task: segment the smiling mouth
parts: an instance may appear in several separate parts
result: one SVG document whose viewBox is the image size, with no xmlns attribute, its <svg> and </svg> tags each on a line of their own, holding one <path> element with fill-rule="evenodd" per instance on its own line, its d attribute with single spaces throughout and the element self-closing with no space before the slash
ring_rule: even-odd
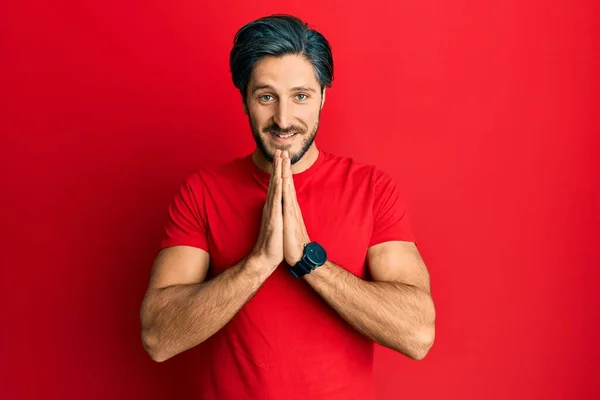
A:
<svg viewBox="0 0 600 400">
<path fill-rule="evenodd" d="M 292 137 L 296 135 L 298 133 L 290 133 L 282 134 L 274 132 L 271 132 L 272 135 L 279 138 L 283 139 L 287 139 Z"/>
</svg>

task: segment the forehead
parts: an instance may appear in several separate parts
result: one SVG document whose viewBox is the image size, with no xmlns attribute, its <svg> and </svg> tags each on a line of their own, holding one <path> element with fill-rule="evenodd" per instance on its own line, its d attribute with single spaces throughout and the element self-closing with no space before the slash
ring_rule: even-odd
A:
<svg viewBox="0 0 600 400">
<path fill-rule="evenodd" d="M 270 85 L 277 89 L 283 90 L 294 87 L 303 86 L 308 86 L 317 89 L 319 86 L 313 66 L 308 60 L 299 55 L 286 55 L 281 57 L 268 56 L 263 58 L 255 64 L 251 76 L 249 88 L 250 92 L 254 86 Z"/>
</svg>

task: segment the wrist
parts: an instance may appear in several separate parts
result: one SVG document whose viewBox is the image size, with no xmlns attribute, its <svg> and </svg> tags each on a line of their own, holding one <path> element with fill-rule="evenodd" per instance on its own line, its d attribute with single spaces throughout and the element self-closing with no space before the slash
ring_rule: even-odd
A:
<svg viewBox="0 0 600 400">
<path fill-rule="evenodd" d="M 290 264 L 289 269 L 292 275 L 297 279 L 309 274 L 317 268 L 323 265 L 327 260 L 327 254 L 324 248 L 318 242 L 309 242 L 308 244 L 304 245 L 302 255 L 297 262 Z"/>
<path fill-rule="evenodd" d="M 268 268 L 268 262 L 265 257 L 263 257 L 257 254 L 250 254 L 244 261 L 242 265 L 242 270 L 255 276 L 265 279 L 273 272 L 273 268 Z"/>
</svg>

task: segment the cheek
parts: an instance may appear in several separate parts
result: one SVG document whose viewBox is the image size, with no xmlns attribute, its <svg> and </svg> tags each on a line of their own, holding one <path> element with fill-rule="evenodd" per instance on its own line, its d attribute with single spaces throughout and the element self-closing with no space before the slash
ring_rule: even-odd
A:
<svg viewBox="0 0 600 400">
<path fill-rule="evenodd" d="M 316 109 L 312 107 L 310 108 L 307 107 L 306 109 L 302 109 L 298 111 L 297 115 L 297 119 L 301 121 L 305 124 L 309 126 L 311 126 L 315 124 L 319 118 L 319 110 L 318 108 Z"/>
<path fill-rule="evenodd" d="M 270 118 L 268 114 L 264 110 L 260 110 L 260 111 L 250 109 L 249 112 L 250 118 L 256 128 L 261 129 L 268 125 Z"/>
</svg>

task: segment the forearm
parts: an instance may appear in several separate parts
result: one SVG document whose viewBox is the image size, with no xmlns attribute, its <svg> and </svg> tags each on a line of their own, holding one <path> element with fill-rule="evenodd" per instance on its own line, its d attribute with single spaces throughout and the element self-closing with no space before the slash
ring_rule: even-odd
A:
<svg viewBox="0 0 600 400">
<path fill-rule="evenodd" d="M 203 342 L 223 327 L 256 292 L 270 274 L 258 265 L 258 260 L 248 258 L 229 268 L 213 279 L 198 284 L 188 285 L 178 285 L 150 290 L 143 302 L 141 315 L 143 343 L 150 356 L 156 361 L 164 361 Z"/>
<path fill-rule="evenodd" d="M 329 262 L 305 276 L 306 280 L 321 297 L 352 326 L 359 332 L 382 345 L 400 352 L 414 359 L 423 359 L 433 342 L 435 313 L 433 302 L 430 295 L 416 287 L 393 282 L 374 282 L 362 280 L 338 266 Z"/>
</svg>

